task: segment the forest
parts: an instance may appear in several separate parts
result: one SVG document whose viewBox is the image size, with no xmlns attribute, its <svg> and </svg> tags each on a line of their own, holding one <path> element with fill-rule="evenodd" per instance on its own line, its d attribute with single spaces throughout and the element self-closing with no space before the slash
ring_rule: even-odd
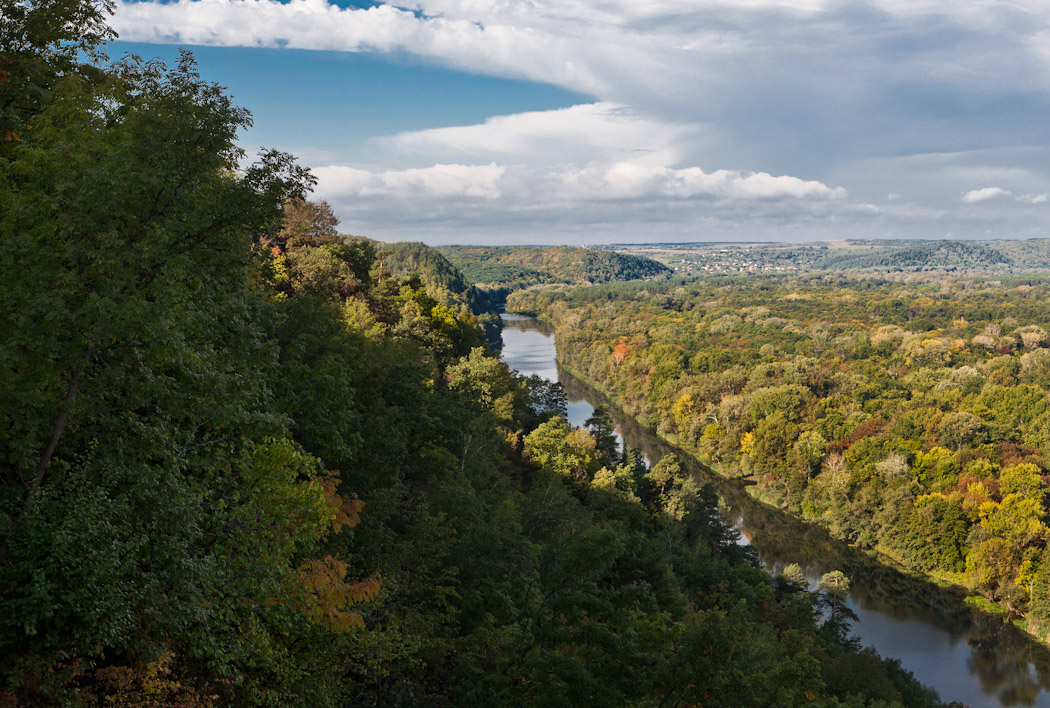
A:
<svg viewBox="0 0 1050 708">
<path fill-rule="evenodd" d="M 695 243 L 621 244 L 605 247 L 624 254 L 651 258 L 670 267 L 678 276 L 740 273 L 843 272 L 892 273 L 932 272 L 979 275 L 1044 272 L 1050 268 L 1050 239 L 978 241 L 898 239 L 852 240 L 806 243 Z"/>
<path fill-rule="evenodd" d="M 985 271 L 1015 265 L 1014 260 L 1004 254 L 1000 244 L 957 241 L 891 241 L 881 242 L 853 242 L 842 252 L 829 251 L 826 257 L 816 262 L 815 268 L 835 270 L 876 269 L 899 270 L 923 270 L 936 269 L 974 271 Z"/>
<path fill-rule="evenodd" d="M 340 233 L 330 208 L 306 199 L 314 178 L 289 155 L 266 150 L 250 161 L 235 142 L 252 117 L 200 74 L 188 52 L 173 66 L 130 56 L 110 64 L 103 55 L 110 5 L 82 0 L 37 4 L 0 0 L 0 239 L 0 403 L 0 706 L 743 706 L 878 707 L 940 705 L 909 673 L 849 639 L 849 611 L 838 600 L 846 579 L 833 573 L 812 593 L 792 574 L 768 576 L 721 515 L 714 494 L 686 475 L 672 456 L 646 467 L 635 451 L 615 451 L 608 420 L 597 414 L 584 429 L 568 426 L 561 387 L 515 375 L 488 348 L 468 294 L 442 262 L 413 245 L 390 248 Z"/>
<path fill-rule="evenodd" d="M 1050 290 L 1047 276 L 886 278 L 839 275 L 790 275 L 710 278 L 517 292 L 510 298 L 509 309 L 536 313 L 557 325 L 558 352 L 565 365 L 664 437 L 726 474 L 755 480 L 755 495 L 825 527 L 862 549 L 874 549 L 910 569 L 939 576 L 1002 604 L 1042 639 L 1050 633 L 1050 565 L 1047 499 L 1050 459 L 1050 315 L 1045 306 Z"/>
<path fill-rule="evenodd" d="M 642 279 L 670 273 L 670 268 L 648 257 L 601 249 L 563 246 L 448 246 L 437 249 L 471 282 L 491 293 L 495 299 L 503 300 L 509 292 L 539 284 L 591 284 Z"/>
<path fill-rule="evenodd" d="M 376 242 L 385 271 L 396 276 L 418 277 L 426 292 L 441 304 L 463 314 L 470 314 L 477 317 L 490 343 L 499 346 L 501 325 L 498 310 L 493 296 L 468 281 L 458 268 L 436 249 L 419 242 L 381 243 Z"/>
</svg>

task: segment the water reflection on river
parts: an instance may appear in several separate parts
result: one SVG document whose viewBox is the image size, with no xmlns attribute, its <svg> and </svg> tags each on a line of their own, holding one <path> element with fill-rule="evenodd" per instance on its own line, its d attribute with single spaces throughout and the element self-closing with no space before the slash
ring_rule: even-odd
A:
<svg viewBox="0 0 1050 708">
<path fill-rule="evenodd" d="M 503 332 L 503 359 L 512 368 L 526 376 L 537 374 L 551 381 L 562 381 L 562 376 L 559 372 L 560 367 L 556 362 L 556 352 L 552 330 L 547 324 L 531 318 L 510 314 L 503 314 L 504 327 Z M 569 422 L 575 426 L 583 426 L 595 408 L 582 396 L 569 396 L 568 409 Z"/>
<path fill-rule="evenodd" d="M 883 656 L 897 658 L 923 682 L 935 688 L 945 701 L 960 701 L 974 708 L 998 706 L 1037 706 L 1050 708 L 1050 653 L 1014 627 L 997 618 L 972 611 L 957 594 L 904 575 L 835 540 L 819 527 L 804 524 L 749 497 L 740 484 L 725 480 L 678 452 L 699 478 L 714 485 L 766 567 L 775 571 L 797 562 L 811 579 L 838 568 L 852 578 L 850 605 L 860 619 L 853 629 L 863 644 L 875 647 Z M 556 362 L 553 334 L 548 326 L 533 319 L 504 314 L 503 359 L 526 376 L 535 373 L 563 384 L 569 399 L 569 419 L 575 425 L 582 425 L 597 405 L 606 405 L 626 443 L 639 448 L 653 461 L 674 450 L 619 411 L 607 399 L 563 370 Z"/>
</svg>

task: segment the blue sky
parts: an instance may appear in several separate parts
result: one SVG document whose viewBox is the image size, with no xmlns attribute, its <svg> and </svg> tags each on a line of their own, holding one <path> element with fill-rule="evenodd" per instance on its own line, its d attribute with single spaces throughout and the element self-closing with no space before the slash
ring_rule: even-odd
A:
<svg viewBox="0 0 1050 708">
<path fill-rule="evenodd" d="M 193 51 L 205 77 L 224 86 L 239 105 L 251 109 L 255 125 L 243 140 L 254 145 L 278 146 L 306 159 L 369 161 L 371 140 L 389 134 L 447 125 L 467 125 L 483 121 L 489 116 L 563 107 L 590 100 L 587 96 L 542 83 L 474 75 L 423 62 L 403 54 L 325 52 L 297 49 L 185 46 Z M 130 53 L 173 61 L 178 57 L 179 46 L 118 41 L 109 46 L 111 58 Z"/>
<path fill-rule="evenodd" d="M 436 243 L 580 243 L 718 240 L 826 240 L 844 238 L 1050 238 L 1050 2 L 1041 0 L 986 3 L 921 0 L 611 0 L 421 0 L 400 4 L 311 0 L 149 0 L 118 4 L 113 23 L 122 37 L 110 51 L 172 58 L 180 45 L 195 50 L 203 75 L 222 84 L 255 116 L 256 126 L 242 138 L 245 147 L 277 147 L 296 154 L 319 178 L 316 196 L 330 201 L 347 230 L 386 240 L 410 239 Z"/>
</svg>

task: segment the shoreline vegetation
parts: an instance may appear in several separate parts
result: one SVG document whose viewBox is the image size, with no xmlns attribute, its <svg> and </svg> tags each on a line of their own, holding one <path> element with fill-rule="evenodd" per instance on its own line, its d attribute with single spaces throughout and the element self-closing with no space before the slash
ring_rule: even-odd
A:
<svg viewBox="0 0 1050 708">
<path fill-rule="evenodd" d="M 235 140 L 252 119 L 183 52 L 175 66 L 130 56 L 111 64 L 103 55 L 112 3 L 72 0 L 59 3 L 3 2 L 0 66 L 0 373 L 0 704 L 6 708 L 448 706 L 710 707 L 919 708 L 944 704 L 899 664 L 851 641 L 841 572 L 811 593 L 795 574 L 768 575 L 720 512 L 717 497 L 667 456 L 650 468 L 635 454 L 618 455 L 608 421 L 597 416 L 585 429 L 569 426 L 561 387 L 513 374 L 486 345 L 477 294 L 441 259 L 416 243 L 394 248 L 340 233 L 330 207 L 306 200 L 315 178 L 289 155 L 268 150 L 249 164 Z"/>
<path fill-rule="evenodd" d="M 911 618 L 933 625 L 955 641 L 967 642 L 973 649 L 973 665 L 982 686 L 1001 685 L 1006 675 L 1011 686 L 1006 705 L 1033 701 L 1045 691 L 1050 679 L 1050 650 L 1011 622 L 1004 622 L 1001 609 L 979 597 L 971 596 L 960 586 L 948 584 L 878 558 L 874 551 L 862 551 L 830 535 L 825 527 L 790 515 L 757 499 L 743 485 L 714 471 L 636 420 L 593 386 L 576 376 L 559 362 L 559 376 L 572 400 L 584 399 L 609 411 L 631 445 L 641 444 L 646 455 L 653 460 L 672 454 L 701 481 L 712 485 L 721 500 L 728 504 L 728 510 L 739 519 L 767 569 L 774 573 L 799 562 L 811 578 L 838 567 L 854 580 L 854 598 L 861 606 L 900 620 Z M 985 704 L 977 698 L 972 705 Z"/>
<path fill-rule="evenodd" d="M 1046 601 L 1050 564 L 1042 561 L 1047 538 L 1045 496 L 1047 383 L 1033 366 L 1050 352 L 1044 348 L 1045 317 L 1035 305 L 1045 298 L 1046 276 L 1031 276 L 1008 282 L 941 276 L 911 282 L 825 273 L 814 275 L 653 281 L 585 289 L 534 289 L 513 294 L 507 309 L 537 315 L 555 327 L 561 365 L 608 396 L 629 415 L 724 476 L 753 480 L 749 493 L 806 521 L 818 523 L 862 550 L 874 551 L 933 581 L 955 585 L 1010 614 L 1016 624 L 1045 645 L 1047 630 Z"/>
<path fill-rule="evenodd" d="M 891 549 L 879 546 L 867 550 L 868 555 L 873 555 L 881 563 L 907 575 L 959 593 L 959 601 L 975 605 L 982 611 L 996 615 L 1010 612 L 1007 608 L 989 601 L 983 596 L 975 593 L 958 578 L 946 574 L 924 573 L 909 569 L 898 555 L 894 555 Z M 776 498 L 764 497 L 758 488 L 758 480 L 755 475 L 739 473 L 733 476 L 720 466 L 713 465 L 691 453 L 683 451 L 677 440 L 670 438 L 651 428 L 647 428 L 638 418 L 620 408 L 615 401 L 610 399 L 624 415 L 628 416 L 650 435 L 656 436 L 662 441 L 687 455 L 710 474 L 716 475 L 729 482 L 740 483 L 742 491 L 759 503 L 779 512 L 788 513 L 784 507 L 778 504 Z M 597 382 L 588 378 L 563 360 L 557 359 L 558 365 L 575 378 L 604 396 L 608 395 Z M 1050 642 L 1031 632 L 1022 624 L 1014 623 L 1028 635 L 1050 647 Z M 826 530 L 819 522 L 799 516 L 792 516 L 799 522 L 815 525 Z M 857 552 L 866 552 L 863 548 L 850 544 Z M 523 315 L 532 313 L 516 312 Z M 549 320 L 541 320 L 551 324 Z"/>
</svg>

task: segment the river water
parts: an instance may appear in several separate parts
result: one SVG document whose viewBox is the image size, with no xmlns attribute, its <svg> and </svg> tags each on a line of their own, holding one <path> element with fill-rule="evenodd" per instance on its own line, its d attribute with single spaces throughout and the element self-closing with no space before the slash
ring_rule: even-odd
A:
<svg viewBox="0 0 1050 708">
<path fill-rule="evenodd" d="M 873 646 L 882 656 L 896 658 L 921 681 L 937 690 L 944 701 L 959 701 L 973 708 L 1034 706 L 1050 708 L 1050 652 L 1008 622 L 972 609 L 962 601 L 961 595 L 904 574 L 831 537 L 827 532 L 758 502 L 745 492 L 743 485 L 718 476 L 647 431 L 615 407 L 602 394 L 572 376 L 557 364 L 553 332 L 547 325 L 532 318 L 504 314 L 503 360 L 524 375 L 536 374 L 562 383 L 569 397 L 569 422 L 581 426 L 597 405 L 605 405 L 617 427 L 622 442 L 641 449 L 648 460 L 655 461 L 673 451 L 702 481 L 711 483 L 728 506 L 743 536 L 755 547 L 763 564 L 774 572 L 796 562 L 812 580 L 831 570 L 841 570 L 852 579 L 849 604 L 858 617 L 854 632 L 865 646 Z"/>
</svg>

